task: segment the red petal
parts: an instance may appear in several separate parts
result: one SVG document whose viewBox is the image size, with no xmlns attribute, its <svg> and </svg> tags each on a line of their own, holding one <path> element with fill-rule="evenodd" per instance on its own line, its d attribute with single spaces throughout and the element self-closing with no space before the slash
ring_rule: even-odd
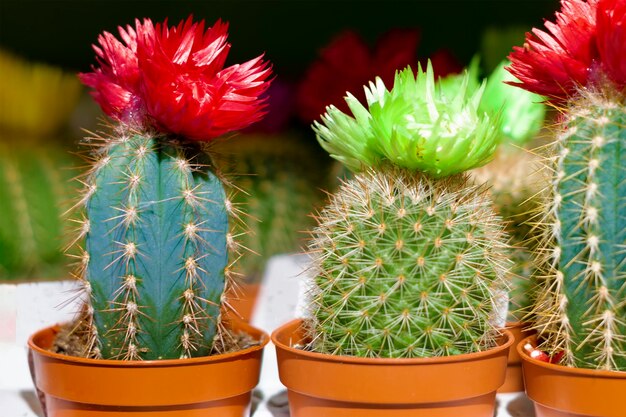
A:
<svg viewBox="0 0 626 417">
<path fill-rule="evenodd" d="M 564 100 L 574 93 L 579 86 L 583 86 L 588 83 L 589 73 L 598 53 L 595 46 L 596 34 L 595 12 L 597 5 L 597 0 L 592 0 L 588 2 L 581 0 L 562 0 L 562 10 L 556 13 L 556 23 L 550 22 L 545 23 L 547 32 L 536 29 L 526 34 L 526 42 L 523 48 L 515 47 L 509 58 L 512 63 L 508 70 L 519 79 L 521 83 L 513 83 L 528 90 L 548 97 L 555 102 Z"/>
<path fill-rule="evenodd" d="M 601 66 L 604 73 L 616 84 L 619 89 L 625 88 L 626 84 L 626 1 L 620 0 L 599 0 L 597 12 L 597 45 L 601 61 Z"/>
</svg>

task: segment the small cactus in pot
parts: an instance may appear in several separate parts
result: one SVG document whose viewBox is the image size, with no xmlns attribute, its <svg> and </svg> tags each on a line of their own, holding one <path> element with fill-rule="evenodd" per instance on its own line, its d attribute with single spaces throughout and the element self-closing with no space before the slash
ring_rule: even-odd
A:
<svg viewBox="0 0 626 417">
<path fill-rule="evenodd" d="M 498 144 L 499 114 L 478 111 L 485 85 L 473 90 L 467 73 L 450 89 L 436 82 L 430 64 L 425 71 L 419 68 L 416 77 L 410 67 L 396 74 L 393 87 L 389 91 L 379 78 L 365 88 L 367 108 L 349 93 L 345 100 L 353 115 L 347 116 L 332 105 L 313 127 L 323 148 L 356 174 L 343 182 L 326 207 L 320 212 L 310 247 L 313 257 L 308 326 L 311 339 L 309 346 L 314 352 L 365 357 L 398 358 L 445 356 L 481 351 L 494 346 L 498 337 L 499 305 L 506 296 L 507 246 L 503 223 L 493 210 L 486 188 L 473 183 L 465 172 L 489 161 Z"/>
<path fill-rule="evenodd" d="M 544 95 L 561 114 L 555 133 L 556 139 L 546 161 L 552 176 L 542 211 L 543 215 L 539 228 L 543 239 L 536 253 L 536 263 L 541 268 L 537 275 L 536 299 L 533 308 L 540 350 L 551 360 L 572 367 L 619 371 L 626 371 L 626 305 L 623 301 L 626 289 L 626 137 L 626 71 L 624 61 L 626 50 L 626 2 L 613 0 L 587 1 L 563 1 L 556 23 L 547 23 L 548 33 L 537 29 L 527 36 L 526 46 L 515 48 L 510 57 L 512 63 L 510 70 L 520 81 L 518 85 L 527 90 Z"/>
<path fill-rule="evenodd" d="M 100 66 L 80 76 L 104 111 L 114 122 L 110 132 L 91 136 L 87 141 L 93 147 L 91 168 L 83 178 L 84 192 L 77 206 L 83 211 L 78 221 L 76 244 L 85 243 L 77 255 L 77 277 L 83 284 L 86 296 L 80 328 L 86 331 L 85 356 L 109 359 L 169 359 L 209 355 L 214 346 L 221 324 L 222 295 L 230 280 L 229 252 L 238 247 L 229 231 L 229 218 L 236 214 L 224 189 L 223 181 L 210 156 L 210 142 L 223 134 L 243 128 L 263 117 L 264 101 L 258 97 L 266 90 L 271 69 L 261 58 L 223 68 L 230 46 L 227 40 L 227 24 L 220 21 L 205 29 L 205 22 L 195 23 L 190 19 L 168 28 L 167 23 L 154 25 L 148 18 L 119 30 L 123 43 L 106 31 L 94 46 Z"/>
</svg>

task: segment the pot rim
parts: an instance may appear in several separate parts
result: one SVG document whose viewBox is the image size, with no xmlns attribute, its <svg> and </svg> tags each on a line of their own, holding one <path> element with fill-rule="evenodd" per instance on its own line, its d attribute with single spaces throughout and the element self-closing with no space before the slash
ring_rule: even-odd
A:
<svg viewBox="0 0 626 417">
<path fill-rule="evenodd" d="M 50 329 L 56 332 L 60 325 L 60 323 L 45 327 L 37 331 L 30 336 L 28 340 L 28 348 L 43 356 L 60 361 L 75 363 L 88 366 L 128 368 L 139 367 L 157 367 L 188 366 L 207 363 L 224 361 L 256 351 L 261 350 L 268 344 L 270 339 L 268 334 L 264 331 L 241 321 L 233 321 L 237 327 L 246 332 L 250 335 L 249 331 L 252 330 L 260 334 L 260 338 L 255 338 L 259 343 L 248 348 L 232 352 L 214 355 L 188 358 L 174 359 L 150 360 L 124 360 L 102 359 L 84 358 L 56 353 L 52 352 L 37 345 L 34 340 L 38 335 Z"/>
<path fill-rule="evenodd" d="M 301 327 L 305 322 L 301 317 L 290 321 L 282 325 L 273 331 L 271 335 L 272 343 L 278 348 L 289 352 L 293 354 L 317 360 L 324 360 L 330 362 L 334 362 L 354 364 L 379 365 L 398 365 L 396 366 L 454 363 L 480 359 L 494 354 L 510 347 L 514 341 L 514 337 L 510 330 L 503 328 L 498 329 L 502 334 L 502 336 L 506 336 L 506 341 L 492 348 L 483 351 L 471 353 L 446 356 L 422 358 L 367 358 L 350 356 L 334 355 L 307 351 L 284 344 L 278 340 L 278 334 L 283 332 L 288 328 L 298 323 L 298 327 L 296 329 Z"/>
<path fill-rule="evenodd" d="M 614 371 L 595 369 L 579 368 L 556 364 L 549 363 L 530 357 L 524 348 L 525 344 L 530 343 L 536 347 L 536 335 L 532 335 L 521 340 L 516 347 L 518 353 L 523 360 L 532 364 L 553 372 L 557 372 L 574 374 L 582 377 L 599 378 L 612 378 L 621 379 L 626 378 L 626 371 Z"/>
</svg>

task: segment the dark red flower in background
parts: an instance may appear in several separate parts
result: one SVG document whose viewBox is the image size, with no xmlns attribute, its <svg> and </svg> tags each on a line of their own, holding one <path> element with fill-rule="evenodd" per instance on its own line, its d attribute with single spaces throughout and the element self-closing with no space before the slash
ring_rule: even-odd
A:
<svg viewBox="0 0 626 417">
<path fill-rule="evenodd" d="M 100 46 L 94 46 L 101 66 L 90 73 L 80 75 L 81 80 L 95 91 L 91 93 L 107 115 L 126 123 L 155 128 L 161 131 L 181 135 L 190 139 L 206 141 L 235 130 L 241 130 L 263 117 L 266 100 L 259 97 L 268 89 L 271 69 L 261 56 L 241 64 L 237 64 L 223 68 L 231 45 L 227 41 L 227 24 L 220 21 L 205 30 L 204 20 L 196 24 L 191 17 L 170 28 L 166 22 L 154 25 L 148 18 L 142 22 L 136 21 L 135 28 L 119 29 L 124 45 L 107 32 L 98 38 Z"/>
<path fill-rule="evenodd" d="M 392 84 L 395 71 L 410 65 L 416 68 L 418 60 L 416 52 L 419 41 L 419 34 L 417 30 L 393 30 L 382 36 L 378 41 L 374 50 L 370 49 L 361 37 L 351 31 L 343 32 L 321 51 L 319 59 L 311 65 L 298 89 L 296 101 L 298 114 L 303 121 L 309 123 L 316 119 L 325 112 L 326 105 L 334 104 L 343 111 L 348 111 L 343 98 L 348 90 L 364 103 L 365 97 L 363 86 L 380 76 L 388 87 Z M 463 67 L 448 53 L 440 50 L 437 54 L 437 61 L 433 65 L 437 76 L 441 76 L 460 71 Z"/>
<path fill-rule="evenodd" d="M 532 32 L 526 34 L 526 44 L 522 47 L 515 47 L 509 58 L 512 63 L 508 70 L 521 81 L 517 83 L 512 83 L 532 92 L 546 96 L 553 102 L 563 101 L 575 93 L 579 87 L 587 85 L 600 79 L 602 74 L 606 76 L 620 88 L 624 88 L 626 77 L 626 65 L 623 60 L 626 55 L 626 2 L 622 0 L 562 0 L 562 10 L 556 13 L 556 23 L 546 21 L 547 32 L 535 28 Z"/>
</svg>

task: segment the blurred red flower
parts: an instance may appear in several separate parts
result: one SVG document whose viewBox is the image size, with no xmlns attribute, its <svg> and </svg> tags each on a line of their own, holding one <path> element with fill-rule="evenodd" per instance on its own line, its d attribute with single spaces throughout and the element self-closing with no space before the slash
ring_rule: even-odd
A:
<svg viewBox="0 0 626 417">
<path fill-rule="evenodd" d="M 526 34 L 526 41 L 523 47 L 515 47 L 509 58 L 512 63 L 508 70 L 521 81 L 517 83 L 512 83 L 532 92 L 546 96 L 553 102 L 563 101 L 575 93 L 577 88 L 593 83 L 605 75 L 620 88 L 626 84 L 626 64 L 623 59 L 626 54 L 626 2 L 622 0 L 562 0 L 562 10 L 556 13 L 556 23 L 548 21 L 544 24 L 548 32 L 536 29 Z"/>
<path fill-rule="evenodd" d="M 418 60 L 416 52 L 419 41 L 419 34 L 417 30 L 403 30 L 397 29 L 387 33 L 378 40 L 375 47 L 372 51 L 360 36 L 351 31 L 344 32 L 335 38 L 321 51 L 319 59 L 311 65 L 298 88 L 296 102 L 298 115 L 305 123 L 310 123 L 324 113 L 326 106 L 333 104 L 343 111 L 349 110 L 343 98 L 348 91 L 364 103 L 365 97 L 363 86 L 377 77 L 381 78 L 387 86 L 391 85 L 396 71 L 410 65 L 416 68 Z M 447 51 L 438 51 L 434 56 L 433 65 L 437 76 L 443 76 L 453 72 L 460 72 L 462 67 Z"/>
<path fill-rule="evenodd" d="M 219 21 L 205 30 L 204 20 L 198 23 L 189 18 L 176 26 L 168 27 L 167 21 L 153 25 L 152 20 L 136 21 L 135 27 L 118 28 L 124 44 L 106 32 L 97 39 L 100 46 L 94 45 L 100 67 L 80 76 L 83 83 L 94 89 L 92 95 L 106 114 L 124 123 L 155 128 L 164 132 L 181 135 L 194 140 L 207 141 L 231 131 L 243 129 L 263 117 L 266 99 L 260 97 L 268 88 L 271 68 L 260 56 L 242 64 L 237 64 L 223 68 L 231 45 L 226 41 L 228 25 Z"/>
</svg>

